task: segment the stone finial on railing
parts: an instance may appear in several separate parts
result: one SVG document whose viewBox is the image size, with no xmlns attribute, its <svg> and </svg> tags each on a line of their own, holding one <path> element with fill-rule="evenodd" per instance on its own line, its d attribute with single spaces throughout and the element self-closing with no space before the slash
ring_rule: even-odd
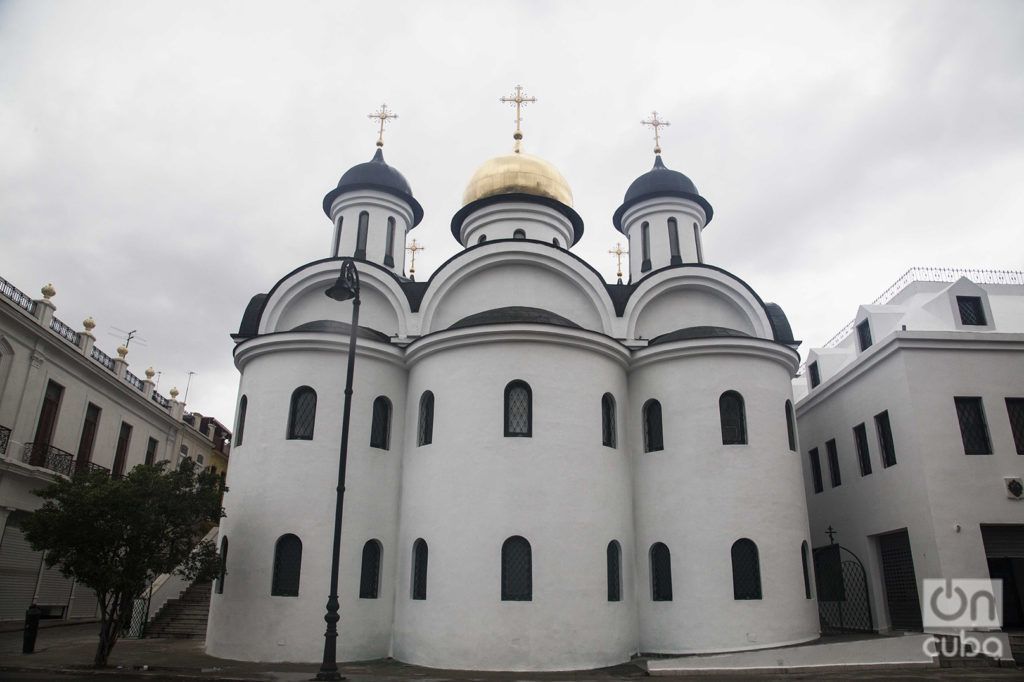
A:
<svg viewBox="0 0 1024 682">
<path fill-rule="evenodd" d="M 151 366 L 145 370 L 144 374 L 147 380 L 152 381 L 152 380 L 156 373 L 153 367 Z"/>
<path fill-rule="evenodd" d="M 172 387 L 169 392 L 171 400 L 170 410 L 172 415 L 175 419 L 181 420 L 184 415 L 184 403 L 177 400 L 179 393 L 178 389 L 176 387 Z"/>
<path fill-rule="evenodd" d="M 147 396 L 151 396 L 155 389 L 155 384 L 153 380 L 156 372 L 152 366 L 149 366 L 144 373 L 145 379 L 143 383 L 143 393 Z"/>
<path fill-rule="evenodd" d="M 114 361 L 114 372 L 119 378 L 124 379 L 127 371 L 128 364 L 125 359 L 129 349 L 123 345 L 119 345 L 116 350 L 118 357 Z"/>
<path fill-rule="evenodd" d="M 176 400 L 179 393 L 178 389 L 176 387 L 172 387 L 169 392 L 169 394 L 172 400 Z"/>
<path fill-rule="evenodd" d="M 57 293 L 51 282 L 40 288 L 43 298 L 34 300 L 34 313 L 37 320 L 44 327 L 49 328 L 56 306 L 50 299 Z"/>
<path fill-rule="evenodd" d="M 82 321 L 83 331 L 79 333 L 79 347 L 88 358 L 91 354 L 95 343 L 95 337 L 91 331 L 97 326 L 95 320 L 90 316 Z"/>
<path fill-rule="evenodd" d="M 40 290 L 44 298 L 44 300 L 49 301 L 56 294 L 56 290 L 51 282 L 43 286 Z"/>
</svg>

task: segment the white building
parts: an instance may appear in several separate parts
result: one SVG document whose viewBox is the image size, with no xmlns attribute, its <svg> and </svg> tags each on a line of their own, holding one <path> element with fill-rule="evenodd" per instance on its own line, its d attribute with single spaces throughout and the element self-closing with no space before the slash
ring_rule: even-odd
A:
<svg viewBox="0 0 1024 682">
<path fill-rule="evenodd" d="M 928 578 L 1001 578 L 1004 582 L 1004 626 L 1010 630 L 1024 628 L 1024 506 L 1021 483 L 1024 472 L 1024 292 L 1024 273 L 1012 272 L 917 269 L 909 271 L 873 305 L 860 306 L 855 319 L 828 347 L 810 350 L 802 393 L 806 394 L 796 406 L 814 546 L 829 545 L 828 530 L 838 531 L 836 541 L 857 555 L 866 568 L 873 629 L 921 630 L 921 580 Z"/>
<path fill-rule="evenodd" d="M 226 577 L 213 594 L 206 647 L 213 656 L 262 661 L 319 661 L 322 650 L 351 305 L 324 296 L 339 273 L 340 257 L 357 258 L 362 294 L 341 554 L 339 661 L 389 657 L 426 666 L 469 669 L 546 670 L 589 668 L 626 662 L 636 652 L 683 653 L 751 649 L 812 640 L 818 635 L 818 614 L 810 586 L 807 517 L 793 423 L 791 381 L 800 362 L 785 314 L 736 276 L 704 261 L 700 239 L 713 211 L 689 179 L 660 160 L 632 183 L 612 220 L 630 243 L 630 282 L 611 285 L 571 250 L 584 231 L 568 185 L 554 167 L 537 157 L 516 153 L 486 161 L 471 178 L 450 229 L 464 249 L 420 283 L 405 277 L 405 239 L 424 215 L 406 180 L 378 151 L 372 160 L 348 170 L 322 203 L 333 228 L 325 258 L 298 266 L 249 304 L 236 337 L 235 362 L 241 374 L 238 417 L 221 540 L 230 544 Z"/>
<path fill-rule="evenodd" d="M 46 618 L 90 618 L 96 616 L 96 595 L 62 576 L 56 568 L 45 568 L 42 553 L 32 551 L 20 530 L 20 518 L 42 505 L 33 491 L 45 487 L 54 477 L 97 468 L 120 476 L 137 464 L 168 460 L 177 464 L 187 448 L 191 457 L 205 457 L 226 463 L 230 434 L 207 423 L 205 434 L 200 429 L 205 418 L 194 419 L 195 427 L 185 421 L 184 403 L 176 400 L 177 389 L 170 390 L 170 400 L 155 390 L 152 367 L 140 378 L 128 370 L 128 349 L 122 346 L 114 359 L 95 346 L 91 317 L 78 332 L 55 316 L 54 287 L 43 286 L 41 299 L 34 300 L 6 281 L 0 278 L 0 620 L 22 620 L 29 605 L 36 600 Z"/>
</svg>

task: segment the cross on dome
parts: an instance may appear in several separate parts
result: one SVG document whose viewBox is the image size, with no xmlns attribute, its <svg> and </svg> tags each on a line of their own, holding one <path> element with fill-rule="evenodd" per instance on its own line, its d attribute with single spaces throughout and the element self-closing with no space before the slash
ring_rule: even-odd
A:
<svg viewBox="0 0 1024 682">
<path fill-rule="evenodd" d="M 660 145 L 660 133 L 659 128 L 669 126 L 670 122 L 659 119 L 658 111 L 654 110 L 649 119 L 640 122 L 644 125 L 651 126 L 654 131 L 655 142 L 654 153 L 660 155 L 662 151 Z"/>
<path fill-rule="evenodd" d="M 516 129 L 513 136 L 515 141 L 514 146 L 514 153 L 520 153 L 521 149 L 521 141 L 523 137 L 521 130 L 521 109 L 529 103 L 536 103 L 537 97 L 528 97 L 524 95 L 524 90 L 521 85 L 517 84 L 514 89 L 513 95 L 500 97 L 500 101 L 504 103 L 514 104 L 516 111 L 515 119 L 516 125 Z"/>
<path fill-rule="evenodd" d="M 368 118 L 373 119 L 377 119 L 379 123 L 378 138 L 376 145 L 379 149 L 383 147 L 383 135 L 386 123 L 392 119 L 397 119 L 398 115 L 389 110 L 386 103 L 382 103 L 379 109 L 375 112 L 368 114 Z"/>
</svg>

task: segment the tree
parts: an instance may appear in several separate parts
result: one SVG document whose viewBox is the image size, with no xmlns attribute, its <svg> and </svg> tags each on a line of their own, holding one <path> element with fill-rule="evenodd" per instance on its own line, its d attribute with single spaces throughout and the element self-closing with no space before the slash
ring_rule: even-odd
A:
<svg viewBox="0 0 1024 682">
<path fill-rule="evenodd" d="M 70 479 L 60 478 L 45 489 L 35 493 L 46 501 L 22 524 L 28 541 L 36 551 L 44 551 L 48 567 L 56 565 L 62 574 L 95 590 L 101 613 L 101 624 L 94 665 L 104 667 L 121 631 L 131 615 L 134 597 L 140 596 L 154 578 L 165 573 L 178 573 L 192 580 L 208 580 L 218 573 L 219 565 L 215 544 L 201 540 L 207 530 L 218 523 L 224 512 L 220 504 L 223 488 L 222 479 L 214 473 L 198 472 L 191 460 L 185 460 L 179 469 L 165 470 L 167 462 L 136 466 L 124 478 L 114 478 L 101 471 L 77 474 Z"/>
</svg>

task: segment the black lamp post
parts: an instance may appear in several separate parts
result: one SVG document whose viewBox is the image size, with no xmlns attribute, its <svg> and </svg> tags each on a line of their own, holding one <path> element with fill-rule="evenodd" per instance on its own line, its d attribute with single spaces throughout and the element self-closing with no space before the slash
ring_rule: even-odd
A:
<svg viewBox="0 0 1024 682">
<path fill-rule="evenodd" d="M 338 280 L 325 292 L 327 296 L 338 301 L 352 300 L 352 314 L 347 361 L 347 370 L 344 399 L 333 542 L 333 547 L 330 591 L 324 618 L 327 624 L 323 658 L 316 680 L 341 680 L 346 679 L 339 673 L 336 658 L 337 639 L 338 635 L 337 624 L 340 619 L 338 592 L 340 546 L 350 423 L 350 415 L 360 302 L 359 291 L 359 277 L 353 258 L 344 258 Z"/>
</svg>

